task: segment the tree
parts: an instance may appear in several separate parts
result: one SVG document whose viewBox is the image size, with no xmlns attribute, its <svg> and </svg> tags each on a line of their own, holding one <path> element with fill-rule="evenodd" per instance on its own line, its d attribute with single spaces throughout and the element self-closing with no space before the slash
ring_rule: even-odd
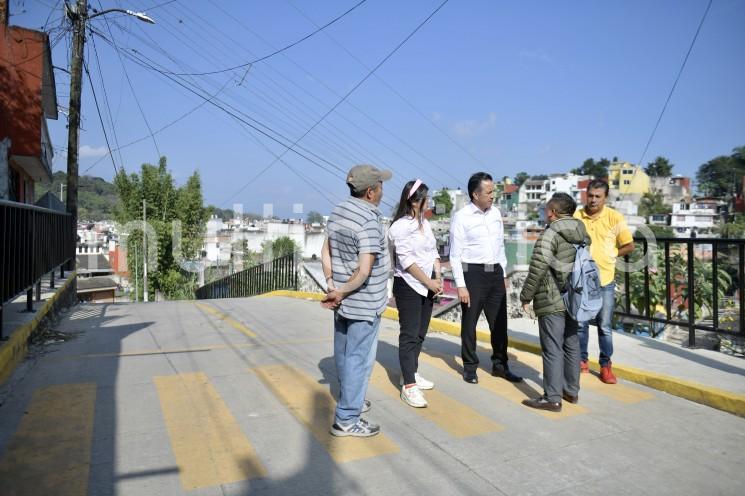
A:
<svg viewBox="0 0 745 496">
<path fill-rule="evenodd" d="M 176 196 L 176 207 L 179 219 L 182 223 L 182 245 L 181 247 L 184 258 L 191 260 L 199 258 L 203 242 L 203 236 L 209 216 L 209 210 L 202 205 L 201 180 L 199 173 L 195 171 L 189 178 L 184 186 L 177 191 Z"/>
<path fill-rule="evenodd" d="M 272 241 L 273 240 L 267 240 L 262 245 L 264 252 L 268 254 L 271 259 L 279 258 L 299 252 L 299 249 L 295 241 L 287 236 L 281 236 Z"/>
<path fill-rule="evenodd" d="M 319 223 L 317 224 L 322 224 L 324 221 L 323 215 L 316 211 L 310 211 L 307 215 L 307 223 L 310 224 Z"/>
<path fill-rule="evenodd" d="M 514 184 L 515 184 L 519 187 L 521 187 L 523 183 L 529 179 L 530 175 L 527 173 L 523 171 L 522 171 L 518 173 L 517 174 L 514 179 Z"/>
<path fill-rule="evenodd" d="M 701 165 L 696 173 L 697 189 L 707 195 L 720 197 L 734 193 L 741 193 L 742 183 L 742 178 L 745 173 L 745 147 L 736 147 L 730 156 L 718 156 Z"/>
<path fill-rule="evenodd" d="M 173 232 L 173 221 L 181 222 L 181 251 L 176 253 L 187 260 L 200 259 L 204 231 L 210 211 L 203 206 L 200 177 L 196 171 L 182 188 L 176 188 L 172 175 L 168 170 L 166 157 L 161 157 L 158 166 L 143 164 L 139 175 L 134 173 L 128 175 L 124 169 L 119 170 L 113 181 L 120 199 L 115 211 L 115 218 L 122 225 L 142 220 L 144 198 L 146 205 L 148 226 L 153 228 L 156 235 L 155 240 L 148 236 L 148 249 L 155 245 L 157 265 L 149 265 L 148 284 L 150 290 L 162 292 L 168 299 L 192 298 L 196 283 L 196 274 L 184 271 L 179 265 L 182 260 L 174 259 Z M 143 238 L 142 229 L 135 229 L 127 235 L 127 263 L 130 274 L 138 278 L 138 286 L 142 292 Z"/>
<path fill-rule="evenodd" d="M 571 170 L 572 174 L 591 176 L 598 179 L 608 178 L 608 168 L 610 165 L 610 161 L 606 158 L 602 158 L 596 162 L 593 158 L 587 158 L 580 167 Z"/>
<path fill-rule="evenodd" d="M 663 195 L 659 192 L 647 192 L 642 196 L 637 214 L 645 218 L 651 215 L 658 214 L 666 214 L 671 213 L 672 209 L 669 205 L 665 204 Z"/>
<path fill-rule="evenodd" d="M 741 238 L 745 238 L 745 214 L 735 214 L 730 221 L 720 225 L 715 228 L 716 232 L 723 238 L 736 239 Z"/>
<path fill-rule="evenodd" d="M 668 177 L 672 175 L 672 170 L 674 165 L 670 163 L 668 159 L 662 156 L 657 156 L 653 162 L 650 162 L 644 170 L 650 177 Z"/>
<path fill-rule="evenodd" d="M 442 216 L 447 215 L 452 211 L 453 205 L 451 198 L 447 191 L 443 189 L 436 195 L 433 198 L 435 206 L 435 215 Z"/>
</svg>

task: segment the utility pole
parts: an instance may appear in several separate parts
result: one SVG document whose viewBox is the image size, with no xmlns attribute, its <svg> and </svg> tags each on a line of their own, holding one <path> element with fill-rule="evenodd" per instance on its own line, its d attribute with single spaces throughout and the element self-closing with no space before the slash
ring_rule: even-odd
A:
<svg viewBox="0 0 745 496">
<path fill-rule="evenodd" d="M 67 211 L 72 215 L 73 239 L 76 239 L 77 233 L 78 207 L 77 197 L 78 189 L 78 157 L 82 80 L 83 58 L 85 27 L 85 22 L 87 11 L 87 0 L 78 0 L 75 12 L 67 11 L 73 25 L 72 34 L 72 40 L 71 69 L 68 129 L 67 164 L 67 190 L 66 203 Z M 73 258 L 70 268 L 74 270 L 75 262 Z"/>
<path fill-rule="evenodd" d="M 146 203 L 146 199 L 143 198 L 143 248 L 144 252 L 143 257 L 143 301 L 148 303 L 147 269 L 148 252 L 147 247 L 147 232 Z"/>
<path fill-rule="evenodd" d="M 73 240 L 77 235 L 78 205 L 78 178 L 79 168 L 78 157 L 83 65 L 85 34 L 85 26 L 87 21 L 96 17 L 112 12 L 122 13 L 147 23 L 154 24 L 153 20 L 144 13 L 118 8 L 109 9 L 88 15 L 88 0 L 78 0 L 74 11 L 66 5 L 66 12 L 72 24 L 72 43 L 70 69 L 70 90 L 68 124 L 67 171 L 67 187 L 66 200 L 67 212 L 71 214 L 73 227 Z M 70 262 L 74 270 L 75 259 Z"/>
</svg>

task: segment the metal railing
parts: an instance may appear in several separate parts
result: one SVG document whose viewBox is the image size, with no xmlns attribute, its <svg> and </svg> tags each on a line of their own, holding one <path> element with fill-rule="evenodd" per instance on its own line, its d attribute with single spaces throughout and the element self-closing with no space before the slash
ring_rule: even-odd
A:
<svg viewBox="0 0 745 496">
<path fill-rule="evenodd" d="M 667 324 L 688 328 L 688 346 L 696 347 L 695 330 L 745 336 L 745 239 L 693 238 L 656 238 L 656 249 L 649 251 L 652 247 L 647 239 L 635 238 L 647 260 L 660 260 L 662 264 L 644 263 L 640 274 L 626 270 L 622 275 L 623 283 L 621 290 L 623 310 L 614 312 L 617 316 L 649 322 L 650 330 L 654 323 Z M 641 295 L 632 295 L 633 289 L 642 286 Z M 733 302 L 726 308 L 721 304 L 724 300 Z M 708 309 L 708 315 L 704 319 L 703 308 Z M 632 277 L 641 284 L 632 285 Z M 660 284 L 659 278 L 664 278 L 664 285 Z M 638 302 L 632 306 L 633 296 Z M 696 310 L 700 311 L 701 317 L 697 318 Z M 701 297 L 709 295 L 705 302 Z M 624 258 L 629 264 L 629 255 Z M 652 253 L 661 249 L 662 253 Z"/>
<path fill-rule="evenodd" d="M 297 289 L 298 283 L 297 266 L 296 262 L 293 254 L 262 263 L 231 275 L 206 284 L 195 291 L 195 299 L 209 299 L 243 297 L 253 296 L 271 291 L 285 289 Z"/>
<path fill-rule="evenodd" d="M 40 286 L 42 275 L 52 272 L 50 283 L 53 288 L 54 280 L 53 271 L 75 257 L 75 245 L 73 220 L 72 215 L 30 205 L 0 200 L 0 337 L 2 337 L 2 306 L 23 292 L 27 291 L 27 309 L 32 312 L 32 296 L 34 285 L 37 285 L 37 297 L 40 292 Z"/>
</svg>

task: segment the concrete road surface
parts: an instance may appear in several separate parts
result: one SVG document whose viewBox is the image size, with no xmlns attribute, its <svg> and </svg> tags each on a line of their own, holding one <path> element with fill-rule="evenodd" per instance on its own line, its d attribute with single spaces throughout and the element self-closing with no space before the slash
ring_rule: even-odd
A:
<svg viewBox="0 0 745 496">
<path fill-rule="evenodd" d="M 383 426 L 381 435 L 368 439 L 335 438 L 328 434 L 337 386 L 332 351 L 332 314 L 314 302 L 282 297 L 261 297 L 248 299 L 109 305 L 80 305 L 67 314 L 57 329 L 76 335 L 71 341 L 50 345 L 18 369 L 4 391 L 0 411 L 0 495 L 232 495 L 425 494 L 449 495 L 590 494 L 617 495 L 743 494 L 745 486 L 745 419 L 632 383 L 605 386 L 593 375 L 583 375 L 579 405 L 565 404 L 561 414 L 533 411 L 521 405 L 521 399 L 540 395 L 540 357 L 511 349 L 513 370 L 528 379 L 517 385 L 489 376 L 489 351 L 481 349 L 480 385 L 462 382 L 458 338 L 430 332 L 420 362 L 419 372 L 437 385 L 426 394 L 430 407 L 416 410 L 399 400 L 398 322 L 383 320 L 376 364 L 367 394 L 373 405 L 367 417 Z"/>
</svg>

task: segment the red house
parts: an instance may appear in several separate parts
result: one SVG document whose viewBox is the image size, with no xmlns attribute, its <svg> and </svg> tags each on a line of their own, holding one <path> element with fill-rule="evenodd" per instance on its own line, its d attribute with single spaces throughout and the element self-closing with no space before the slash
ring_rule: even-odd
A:
<svg viewBox="0 0 745 496">
<path fill-rule="evenodd" d="M 58 119 L 55 82 L 51 58 L 51 47 L 46 33 L 15 26 L 8 26 L 8 0 L 0 0 L 0 199 L 26 203 L 34 203 L 34 183 L 41 181 L 50 181 L 53 152 L 46 123 L 47 118 Z"/>
</svg>

